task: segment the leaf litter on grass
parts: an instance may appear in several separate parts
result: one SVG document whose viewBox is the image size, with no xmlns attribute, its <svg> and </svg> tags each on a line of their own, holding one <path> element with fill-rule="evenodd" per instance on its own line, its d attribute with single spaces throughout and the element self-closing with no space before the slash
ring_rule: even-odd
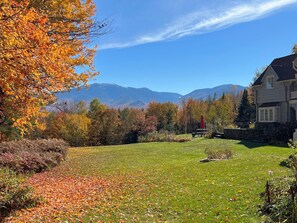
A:
<svg viewBox="0 0 297 223">
<path fill-rule="evenodd" d="M 43 201 L 37 206 L 33 208 L 18 211 L 12 216 L 6 219 L 6 222 L 61 222 L 61 219 L 70 220 L 70 222 L 80 220 L 84 215 L 85 210 L 91 207 L 108 205 L 109 200 L 119 191 L 119 185 L 113 181 L 96 177 L 82 176 L 69 176 L 57 173 L 53 169 L 52 171 L 36 174 L 29 178 L 27 183 L 33 187 L 36 195 L 42 197 Z M 77 218 L 72 220 L 71 218 Z"/>
</svg>

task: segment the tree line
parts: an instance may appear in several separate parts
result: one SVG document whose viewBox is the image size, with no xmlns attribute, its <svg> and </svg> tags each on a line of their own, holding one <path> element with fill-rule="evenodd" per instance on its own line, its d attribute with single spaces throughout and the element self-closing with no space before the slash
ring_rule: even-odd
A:
<svg viewBox="0 0 297 223">
<path fill-rule="evenodd" d="M 227 127 L 234 127 L 237 122 L 240 121 L 242 102 L 248 102 L 250 110 L 252 107 L 246 89 L 243 93 L 237 94 L 223 94 L 223 96 L 217 99 L 199 100 L 191 99 L 183 100 L 179 105 L 169 102 L 163 103 L 153 102 L 149 103 L 146 109 L 128 108 L 119 109 L 111 108 L 103 104 L 97 99 L 93 99 L 88 106 L 82 101 L 76 103 L 62 102 L 51 107 L 50 111 L 44 111 L 45 116 L 41 115 L 38 119 L 39 125 L 35 126 L 24 136 L 31 139 L 42 138 L 56 138 L 63 139 L 73 146 L 89 146 L 134 143 L 138 142 L 139 137 L 155 131 L 160 132 L 164 131 L 176 134 L 190 133 L 199 128 L 201 115 L 204 117 L 207 127 L 210 131 L 222 131 Z M 245 112 L 243 116 L 246 120 L 248 114 Z M 10 137 L 15 137 L 17 134 L 11 134 Z M 247 122 L 251 122 L 250 117 Z"/>
</svg>

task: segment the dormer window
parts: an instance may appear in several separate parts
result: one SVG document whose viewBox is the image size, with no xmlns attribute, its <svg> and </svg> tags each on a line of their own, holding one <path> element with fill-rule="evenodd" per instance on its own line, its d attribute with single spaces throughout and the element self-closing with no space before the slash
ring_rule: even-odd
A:
<svg viewBox="0 0 297 223">
<path fill-rule="evenodd" d="M 266 79 L 266 88 L 269 89 L 273 89 L 274 87 L 274 77 L 272 76 L 268 76 Z"/>
</svg>

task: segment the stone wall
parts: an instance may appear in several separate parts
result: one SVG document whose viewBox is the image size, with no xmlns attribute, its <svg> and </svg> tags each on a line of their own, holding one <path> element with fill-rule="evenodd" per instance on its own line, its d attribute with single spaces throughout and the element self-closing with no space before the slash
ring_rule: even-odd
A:
<svg viewBox="0 0 297 223">
<path fill-rule="evenodd" d="M 224 129 L 224 138 L 228 139 L 243 140 L 255 140 L 259 141 L 261 137 L 262 133 L 260 130 L 254 129 Z"/>
<path fill-rule="evenodd" d="M 287 143 L 289 139 L 292 139 L 293 135 L 294 130 L 295 132 L 296 125 L 291 123 L 282 124 L 278 123 L 257 123 L 255 129 L 224 129 L 224 138 L 230 139 L 243 140 L 259 141 L 264 142 L 282 142 Z"/>
</svg>

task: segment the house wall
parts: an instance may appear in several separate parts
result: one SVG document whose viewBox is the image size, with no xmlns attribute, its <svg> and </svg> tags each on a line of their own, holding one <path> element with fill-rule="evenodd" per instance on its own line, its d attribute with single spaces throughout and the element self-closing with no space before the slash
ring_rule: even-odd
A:
<svg viewBox="0 0 297 223">
<path fill-rule="evenodd" d="M 286 87 L 283 82 L 277 82 L 278 77 L 272 68 L 271 67 L 267 69 L 266 73 L 263 78 L 263 82 L 262 85 L 256 88 L 258 97 L 257 98 L 257 103 L 260 104 L 270 102 L 281 102 L 286 101 Z M 274 81 L 274 88 L 270 89 L 267 89 L 266 86 L 266 77 L 272 75 L 274 76 L 275 83 Z"/>
<path fill-rule="evenodd" d="M 284 98 L 281 98 L 279 99 L 284 101 L 272 100 L 268 100 L 271 98 L 267 97 L 264 98 L 267 98 L 267 101 L 263 100 L 265 99 L 257 100 L 257 102 L 255 102 L 257 111 L 256 110 L 257 119 L 256 117 L 256 122 L 259 122 L 259 106 L 264 103 L 275 102 L 279 102 L 280 104 L 280 122 L 283 123 L 287 123 L 285 122 L 289 121 L 290 112 L 289 107 L 289 103 L 284 95 Z M 260 94 L 258 90 L 257 93 L 257 98 L 259 98 Z M 285 88 L 284 93 L 286 89 L 287 88 Z"/>
<path fill-rule="evenodd" d="M 261 86 L 257 86 L 253 88 L 256 92 L 255 104 L 257 105 L 257 122 L 259 121 L 258 118 L 259 113 L 258 112 L 259 106 L 264 103 L 277 102 L 281 103 L 280 104 L 280 122 L 283 123 L 287 122 L 289 119 L 288 100 L 289 102 L 290 96 L 290 92 L 289 83 L 283 82 L 277 82 L 278 77 L 276 73 L 274 72 L 273 68 L 269 67 L 266 71 L 266 73 L 263 78 L 263 82 Z M 266 84 L 266 77 L 272 75 L 273 75 L 275 80 L 273 89 L 267 89 Z"/>
</svg>

